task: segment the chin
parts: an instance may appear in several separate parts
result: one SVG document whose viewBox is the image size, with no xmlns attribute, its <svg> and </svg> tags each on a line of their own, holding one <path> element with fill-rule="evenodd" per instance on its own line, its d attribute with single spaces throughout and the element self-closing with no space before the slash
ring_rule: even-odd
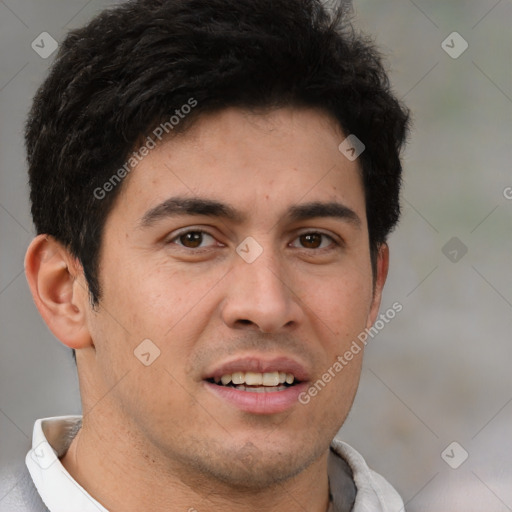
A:
<svg viewBox="0 0 512 512">
<path fill-rule="evenodd" d="M 307 464 L 301 465 L 289 465 L 289 458 L 287 463 L 281 464 L 277 464 L 273 461 L 267 461 L 261 460 L 254 464 L 242 466 L 239 464 L 229 467 L 222 465 L 213 467 L 209 463 L 207 470 L 210 476 L 232 488 L 244 491 L 253 491 L 268 490 L 294 477 L 307 467 Z"/>
<path fill-rule="evenodd" d="M 312 447 L 308 454 L 299 442 L 284 453 L 280 448 L 262 448 L 248 442 L 237 450 L 224 448 L 213 454 L 211 448 L 200 456 L 196 457 L 194 463 L 194 470 L 231 488 L 247 491 L 253 491 L 268 490 L 273 487 L 296 476 L 313 463 L 323 452 Z"/>
</svg>

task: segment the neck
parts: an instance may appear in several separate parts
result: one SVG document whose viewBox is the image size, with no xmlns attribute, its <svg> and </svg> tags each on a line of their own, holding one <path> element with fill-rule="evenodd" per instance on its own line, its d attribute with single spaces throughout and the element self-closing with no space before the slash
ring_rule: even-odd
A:
<svg viewBox="0 0 512 512">
<path fill-rule="evenodd" d="M 254 512 L 264 510 L 271 512 L 295 512 L 297 508 L 315 512 L 326 512 L 328 507 L 328 494 L 327 461 L 328 451 L 296 476 L 273 486 L 262 488 L 234 487 L 168 458 L 139 436 L 134 428 L 112 418 L 101 415 L 103 421 L 99 424 L 91 421 L 85 415 L 82 428 L 74 439 L 61 461 L 68 472 L 86 491 L 111 512 L 133 512 L 143 510 L 161 511 L 218 512 Z"/>
</svg>

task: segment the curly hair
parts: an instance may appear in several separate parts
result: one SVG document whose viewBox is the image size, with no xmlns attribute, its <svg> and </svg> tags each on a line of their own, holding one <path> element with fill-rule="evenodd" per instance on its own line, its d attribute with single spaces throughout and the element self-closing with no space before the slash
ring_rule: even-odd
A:
<svg viewBox="0 0 512 512">
<path fill-rule="evenodd" d="M 319 108 L 335 118 L 344 134 L 355 134 L 366 146 L 359 158 L 364 182 L 370 249 L 373 265 L 379 247 L 398 221 L 400 212 L 399 195 L 401 180 L 400 152 L 407 136 L 409 113 L 393 93 L 379 53 L 371 40 L 355 32 L 342 2 L 329 8 L 320 0 L 132 0 L 103 11 L 84 27 L 71 31 L 62 43 L 48 75 L 36 94 L 26 125 L 25 138 L 29 169 L 31 209 L 37 233 L 49 234 L 63 244 L 82 264 L 89 289 L 92 305 L 97 304 L 101 296 L 98 267 L 103 227 L 123 183 L 100 199 L 93 192 L 107 182 L 115 170 L 121 167 L 138 143 L 193 98 L 196 103 L 191 112 L 175 128 L 174 133 L 183 132 L 204 113 L 231 107 L 250 109 L 275 109 L 286 106 Z"/>
</svg>

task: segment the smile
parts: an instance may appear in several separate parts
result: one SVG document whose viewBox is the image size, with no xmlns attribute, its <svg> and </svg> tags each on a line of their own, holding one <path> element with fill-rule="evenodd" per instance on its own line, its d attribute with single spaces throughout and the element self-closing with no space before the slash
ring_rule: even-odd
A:
<svg viewBox="0 0 512 512">
<path fill-rule="evenodd" d="M 230 361 L 218 366 L 203 376 L 204 385 L 221 403 L 247 413 L 260 414 L 273 414 L 282 412 L 295 406 L 298 402 L 298 396 L 308 385 L 309 373 L 304 366 L 293 359 L 283 356 L 270 359 L 259 357 L 246 357 Z"/>
</svg>

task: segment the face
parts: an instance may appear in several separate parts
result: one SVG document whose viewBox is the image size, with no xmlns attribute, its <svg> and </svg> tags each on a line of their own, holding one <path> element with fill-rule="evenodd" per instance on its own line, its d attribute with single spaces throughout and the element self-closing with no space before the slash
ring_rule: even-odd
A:
<svg viewBox="0 0 512 512">
<path fill-rule="evenodd" d="M 183 471 L 206 475 L 231 485 L 262 486 L 294 476 L 328 451 L 329 444 L 347 416 L 357 388 L 363 354 L 359 353 L 306 404 L 297 399 L 348 350 L 357 335 L 372 323 L 378 308 L 382 278 L 374 295 L 363 187 L 358 161 L 349 161 L 337 149 L 344 136 L 326 114 L 313 110 L 281 109 L 261 116 L 231 109 L 201 118 L 188 132 L 158 145 L 130 173 L 105 225 L 99 277 L 103 293 L 98 308 L 87 312 L 87 327 L 95 349 L 83 356 L 78 353 L 84 399 L 91 406 L 108 391 L 108 398 L 88 416 L 90 421 L 103 410 L 123 425 L 146 453 L 166 458 Z"/>
</svg>

